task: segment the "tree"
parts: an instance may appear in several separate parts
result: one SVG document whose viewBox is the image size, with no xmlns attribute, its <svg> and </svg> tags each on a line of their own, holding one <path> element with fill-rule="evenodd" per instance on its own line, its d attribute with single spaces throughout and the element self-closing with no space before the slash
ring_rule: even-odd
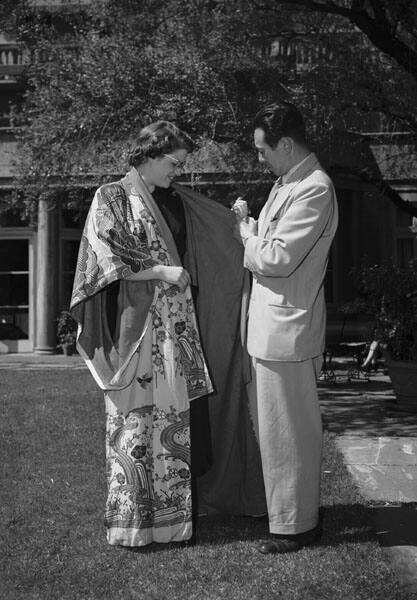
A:
<svg viewBox="0 0 417 600">
<path fill-rule="evenodd" d="M 327 113 L 339 121 L 339 127 L 354 131 L 368 127 L 368 131 L 382 129 L 389 133 L 397 130 L 417 135 L 417 109 L 415 101 L 417 94 L 417 0 L 398 0 L 394 2 L 387 0 L 249 0 L 254 9 L 268 18 L 277 35 L 282 31 L 281 12 L 284 8 L 303 19 L 309 15 L 326 17 L 322 24 L 321 33 L 337 31 L 339 39 L 334 34 L 331 45 L 339 59 L 339 68 L 330 73 L 323 61 L 318 61 L 314 77 L 326 75 L 333 78 L 326 87 L 325 80 L 304 83 L 304 89 L 316 89 L 321 99 L 327 86 L 331 101 L 324 101 Z M 374 173 L 370 174 L 367 169 L 362 169 L 360 174 L 363 181 L 370 184 L 398 207 L 417 217 L 417 209 L 410 203 L 404 201 L 394 189 Z M 346 34 L 354 36 L 358 38 L 353 51 L 347 42 Z M 398 153 L 397 162 L 405 159 L 408 149 L 403 150 L 403 156 L 393 143 L 393 153 Z"/>
<path fill-rule="evenodd" d="M 235 163 L 255 168 L 254 154 L 248 151 L 251 119 L 259 105 L 283 95 L 301 105 L 314 126 L 312 131 L 315 143 L 330 156 L 334 156 L 334 138 L 340 131 L 351 136 L 365 127 L 384 126 L 388 131 L 399 128 L 416 132 L 417 114 L 414 105 L 416 82 L 412 67 L 407 68 L 400 48 L 408 47 L 410 57 L 415 50 L 415 1 L 402 0 L 393 6 L 387 1 L 321 0 L 200 0 L 187 4 L 178 0 L 120 0 L 94 3 L 94 12 L 84 6 L 81 14 L 68 10 L 55 15 L 34 9 L 27 0 L 18 0 L 9 11 L 20 38 L 33 53 L 41 54 L 48 59 L 34 64 L 27 71 L 28 91 L 23 109 L 19 114 L 21 149 L 18 168 L 27 194 L 29 177 L 34 198 L 47 189 L 63 190 L 93 178 L 95 182 L 115 171 L 122 172 L 126 164 L 127 140 L 145 123 L 163 116 L 174 120 L 203 144 L 228 142 L 234 144 Z M 301 44 L 314 55 L 314 60 L 297 72 L 284 56 L 275 57 L 264 52 L 277 36 Z M 410 211 L 414 210 L 379 178 L 378 187 L 398 205 Z M 375 185 L 376 173 L 362 169 L 362 177 Z M 377 49 L 387 51 L 394 48 L 392 56 L 383 59 Z M 349 146 L 359 149 L 360 144 L 351 137 Z M 65 31 L 65 44 L 57 45 Z"/>
<path fill-rule="evenodd" d="M 266 11 L 278 16 L 283 7 L 289 7 L 302 12 L 307 11 L 340 17 L 347 20 L 365 34 L 375 47 L 395 60 L 401 68 L 417 80 L 417 2 L 413 0 L 397 0 L 393 2 L 389 0 L 268 0 L 264 1 L 252 0 L 252 4 L 259 10 Z"/>
<path fill-rule="evenodd" d="M 127 142 L 145 123 L 164 117 L 175 121 L 202 143 L 213 142 L 243 142 L 258 102 L 281 91 L 281 81 L 285 76 L 275 64 L 264 60 L 251 40 L 256 29 L 245 12 L 246 2 L 241 2 L 232 7 L 225 1 L 198 0 L 189 5 L 178 0 L 148 0 L 139 4 L 131 0 L 122 0 L 94 4 L 94 11 L 83 8 L 83 20 L 71 11 L 52 17 L 35 11 L 26 0 L 21 0 L 14 12 L 14 22 L 20 38 L 33 53 L 45 58 L 29 66 L 26 74 L 28 90 L 23 108 L 15 117 L 20 127 L 20 150 L 18 162 L 22 188 L 31 189 L 33 197 L 70 187 L 93 176 L 96 181 L 112 172 L 122 173 L 126 165 Z M 65 29 L 64 45 L 61 39 Z"/>
</svg>

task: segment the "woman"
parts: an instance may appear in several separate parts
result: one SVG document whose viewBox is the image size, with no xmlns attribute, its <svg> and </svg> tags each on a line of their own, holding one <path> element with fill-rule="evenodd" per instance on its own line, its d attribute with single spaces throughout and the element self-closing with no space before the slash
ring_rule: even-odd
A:
<svg viewBox="0 0 417 600">
<path fill-rule="evenodd" d="M 97 191 L 90 210 L 80 248 L 79 265 L 72 301 L 72 312 L 84 326 L 79 339 L 79 348 L 100 386 L 106 390 L 108 483 L 109 487 L 106 515 L 109 543 L 131 546 L 142 546 L 153 542 L 185 541 L 192 535 L 191 516 L 189 403 L 212 391 L 198 333 L 188 273 L 181 265 L 171 234 L 152 197 L 155 187 L 169 187 L 179 166 L 183 163 L 190 148 L 189 140 L 171 123 L 158 122 L 142 130 L 131 158 L 132 170 L 121 182 L 103 186 Z M 89 349 L 85 319 L 79 314 L 86 308 L 83 300 L 115 282 L 119 287 L 100 299 L 99 313 L 108 326 L 100 333 L 106 337 L 101 348 Z"/>
<path fill-rule="evenodd" d="M 217 388 L 210 411 L 213 452 L 212 467 L 199 486 L 200 503 L 204 512 L 261 512 L 264 503 L 260 466 L 245 406 L 241 342 L 236 333 L 240 317 L 240 298 L 243 276 L 240 246 L 232 239 L 234 221 L 227 209 L 192 192 L 177 187 L 176 211 L 169 210 L 170 202 L 162 201 L 159 209 L 154 197 L 156 188 L 168 189 L 191 148 L 190 140 L 172 124 L 162 121 L 144 128 L 130 157 L 131 171 L 119 182 L 101 186 L 94 197 L 82 237 L 71 305 L 72 314 L 79 323 L 78 348 L 99 385 L 105 392 L 107 423 L 108 494 L 106 520 L 109 544 L 141 546 L 154 542 L 186 541 L 192 536 L 189 410 L 191 400 L 193 407 L 204 407 L 205 398 L 213 389 L 201 344 L 190 286 L 190 271 L 198 289 L 200 310 L 199 321 L 204 333 L 203 347 L 210 354 L 209 367 Z M 198 454 L 210 451 L 204 437 L 197 434 Z M 178 250 L 190 269 L 183 269 Z"/>
</svg>

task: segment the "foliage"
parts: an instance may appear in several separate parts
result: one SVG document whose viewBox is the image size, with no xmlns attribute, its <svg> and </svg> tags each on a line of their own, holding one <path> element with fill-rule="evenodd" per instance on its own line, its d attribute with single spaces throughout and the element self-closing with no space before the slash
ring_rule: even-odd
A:
<svg viewBox="0 0 417 600">
<path fill-rule="evenodd" d="M 417 110 L 415 99 L 417 92 L 417 0 L 330 0 L 249 0 L 251 5 L 268 20 L 276 35 L 284 35 L 290 40 L 295 39 L 310 42 L 306 49 L 311 52 L 314 58 L 309 67 L 302 70 L 299 77 L 299 102 L 315 127 L 314 141 L 319 140 L 320 156 L 329 164 L 343 166 L 343 170 L 349 169 L 377 194 L 384 197 L 405 212 L 417 216 L 417 208 L 410 202 L 403 199 L 398 192 L 387 183 L 387 179 L 408 179 L 414 176 L 417 126 Z M 280 16 L 283 9 L 289 11 L 298 28 L 291 26 L 283 31 Z M 381 155 L 375 154 L 368 144 L 370 140 L 382 150 Z M 362 132 L 373 135 L 364 140 Z M 398 131 L 402 137 L 398 146 Z"/>
<path fill-rule="evenodd" d="M 3 17 L 13 21 L 20 40 L 41 59 L 30 66 L 26 73 L 27 95 L 22 109 L 13 117 L 19 128 L 20 150 L 16 167 L 20 176 L 19 187 L 31 200 L 52 189 L 70 189 L 84 181 L 94 185 L 126 170 L 128 150 L 141 126 L 161 117 L 175 121 L 195 138 L 200 146 L 234 144 L 221 169 L 259 171 L 251 145 L 251 124 L 254 113 L 262 105 L 279 97 L 290 99 L 300 105 L 310 124 L 312 143 L 326 163 L 346 165 L 374 180 L 381 177 L 375 158 L 364 150 L 360 131 L 417 131 L 417 112 L 414 99 L 417 93 L 416 75 L 398 57 L 398 43 L 407 44 L 410 52 L 414 52 L 415 1 L 379 2 L 380 10 L 372 12 L 372 2 L 292 0 L 198 0 L 189 4 L 178 0 L 112 0 L 82 7 L 77 11 L 62 8 L 52 16 L 47 11 L 33 8 L 28 0 L 6 1 Z M 291 55 L 270 55 L 271 44 L 278 37 L 290 45 L 298 43 L 307 57 L 301 65 L 296 65 Z M 406 204 L 394 193 L 389 197 L 405 208 Z M 199 165 L 192 164 L 191 171 L 198 171 Z"/>
<path fill-rule="evenodd" d="M 68 310 L 62 310 L 57 320 L 57 331 L 58 347 L 62 347 L 65 345 L 71 345 L 75 344 L 77 335 L 77 322 L 73 318 Z"/>
<path fill-rule="evenodd" d="M 46 59 L 31 65 L 26 72 L 28 90 L 22 110 L 16 114 L 15 121 L 20 128 L 20 149 L 17 168 L 21 175 L 20 188 L 32 189 L 34 197 L 51 186 L 69 186 L 90 177 L 96 179 L 125 171 L 127 153 L 136 133 L 144 125 L 161 117 L 173 120 L 203 144 L 209 139 L 219 143 L 235 140 L 247 142 L 246 133 L 258 103 L 279 93 L 282 76 L 278 67 L 259 56 L 258 47 L 248 40 L 254 28 L 243 9 L 245 2 L 238 2 L 232 11 L 230 3 L 202 0 L 186 6 L 183 2 L 152 0 L 138 4 L 129 0 L 94 5 L 94 13 L 81 29 L 76 23 L 72 30 L 72 42 L 68 35 L 65 45 L 56 45 L 54 37 L 38 35 L 37 48 Z"/>
<path fill-rule="evenodd" d="M 401 68 L 410 73 L 417 80 L 417 0 L 397 0 L 393 2 L 389 0 L 252 0 L 253 4 L 259 9 L 267 11 L 272 15 L 280 12 L 283 6 L 292 8 L 296 11 L 303 13 L 308 12 L 335 16 L 349 22 L 366 35 L 374 46 L 384 53 L 394 58 Z"/>
<path fill-rule="evenodd" d="M 310 20 L 310 30 L 319 46 L 331 51 L 331 55 L 325 52 L 322 60 L 314 61 L 313 76 L 318 77 L 323 69 L 327 75 L 331 75 L 328 87 L 323 89 L 323 94 L 334 92 L 325 102 L 327 109 L 340 115 L 348 130 L 352 125 L 352 117 L 359 116 L 362 129 L 367 128 L 369 132 L 376 126 L 388 132 L 396 129 L 417 132 L 417 114 L 414 101 L 417 81 L 417 0 L 403 0 L 393 3 L 389 0 L 364 1 L 348 0 L 326 2 L 310 0 L 251 0 L 257 11 L 269 16 L 270 21 L 276 23 L 276 32 L 280 27 L 280 15 L 283 7 L 290 9 L 303 21 Z M 376 117 L 383 117 L 382 124 Z"/>
<path fill-rule="evenodd" d="M 394 360 L 417 360 L 417 259 L 402 267 L 391 264 L 369 265 L 363 264 L 356 273 L 362 297 L 358 299 L 358 307 L 375 319 L 375 338 L 389 353 Z"/>
</svg>

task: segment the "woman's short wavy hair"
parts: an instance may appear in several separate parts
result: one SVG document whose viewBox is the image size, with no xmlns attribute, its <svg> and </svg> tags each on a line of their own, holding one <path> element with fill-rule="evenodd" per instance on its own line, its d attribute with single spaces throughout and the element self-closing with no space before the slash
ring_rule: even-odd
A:
<svg viewBox="0 0 417 600">
<path fill-rule="evenodd" d="M 184 149 L 188 152 L 193 151 L 193 143 L 190 137 L 179 129 L 177 126 L 170 122 L 161 120 L 157 122 L 152 123 L 141 130 L 135 145 L 129 154 L 129 166 L 137 167 L 151 158 L 155 159 L 165 154 L 169 154 L 177 150 Z"/>
</svg>

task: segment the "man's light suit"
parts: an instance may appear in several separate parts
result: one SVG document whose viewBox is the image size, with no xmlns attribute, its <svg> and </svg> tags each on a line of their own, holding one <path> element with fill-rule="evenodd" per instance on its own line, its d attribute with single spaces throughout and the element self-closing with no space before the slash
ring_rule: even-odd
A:
<svg viewBox="0 0 417 600">
<path fill-rule="evenodd" d="M 338 214 L 334 186 L 320 165 L 315 155 L 311 153 L 298 167 L 274 186 L 258 219 L 258 233 L 245 241 L 244 265 L 254 275 L 248 314 L 247 345 L 249 354 L 253 357 L 253 379 L 250 389 L 251 404 L 257 406 L 254 422 L 259 438 L 271 533 L 296 534 L 315 528 L 318 520 L 322 432 L 316 385 L 316 373 L 324 348 L 326 311 L 323 285 L 330 247 L 337 227 Z"/>
</svg>

